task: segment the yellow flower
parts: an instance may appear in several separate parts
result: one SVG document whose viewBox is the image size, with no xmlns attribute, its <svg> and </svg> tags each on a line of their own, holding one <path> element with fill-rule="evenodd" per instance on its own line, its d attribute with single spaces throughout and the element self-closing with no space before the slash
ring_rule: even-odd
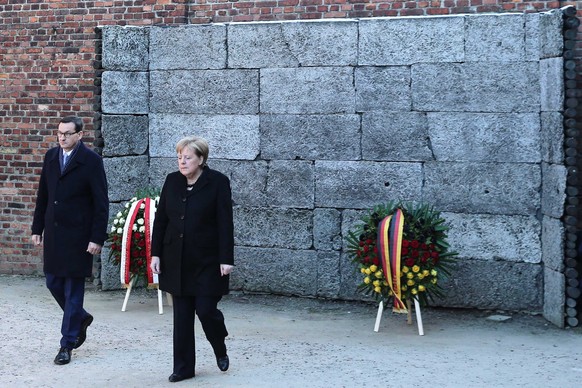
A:
<svg viewBox="0 0 582 388">
<path fill-rule="evenodd" d="M 409 272 L 409 268 L 407 266 L 403 266 L 401 270 L 403 273 L 407 273 Z"/>
<path fill-rule="evenodd" d="M 402 285 L 401 288 L 402 291 L 406 291 L 408 289 L 407 285 Z"/>
<path fill-rule="evenodd" d="M 419 291 L 424 292 L 426 289 L 424 285 L 419 285 L 418 288 Z"/>
<path fill-rule="evenodd" d="M 417 289 L 415 288 L 414 287 L 411 291 L 412 294 L 415 295 L 418 293 Z"/>
<path fill-rule="evenodd" d="M 388 282 L 385 280 L 383 280 L 382 283 L 383 286 L 388 286 Z"/>
<path fill-rule="evenodd" d="M 415 284 L 414 280 L 410 279 L 407 281 L 407 285 L 410 286 L 414 286 Z"/>
<path fill-rule="evenodd" d="M 437 270 L 433 269 L 431 271 L 431 275 L 433 276 L 437 276 Z"/>
<path fill-rule="evenodd" d="M 432 278 L 431 281 L 433 284 L 437 284 L 437 278 Z"/>
<path fill-rule="evenodd" d="M 372 272 L 376 272 L 377 270 L 377 266 L 375 265 L 371 265 L 370 267 L 370 271 Z"/>
<path fill-rule="evenodd" d="M 379 271 L 375 272 L 376 279 L 377 278 L 382 278 L 383 274 L 382 275 L 382 271 Z"/>
<path fill-rule="evenodd" d="M 420 274 L 417 274 L 417 278 L 420 280 L 421 280 L 425 277 L 422 273 L 418 273 Z"/>
<path fill-rule="evenodd" d="M 412 279 L 414 278 L 414 274 L 409 272 L 409 274 L 408 272 L 406 276 L 408 279 Z"/>
<path fill-rule="evenodd" d="M 377 280 L 373 281 L 374 288 L 375 287 L 379 287 L 381 283 L 379 280 Z"/>
<path fill-rule="evenodd" d="M 371 272 L 369 268 L 365 268 L 364 272 L 366 275 L 370 275 Z"/>
<path fill-rule="evenodd" d="M 425 269 L 422 273 L 424 277 L 429 276 L 430 272 L 429 270 Z"/>
<path fill-rule="evenodd" d="M 360 270 L 362 274 L 363 273 L 364 274 L 366 270 L 363 266 Z"/>
<path fill-rule="evenodd" d="M 420 271 L 420 267 L 418 265 L 414 265 L 412 268 L 412 271 L 416 273 Z"/>
<path fill-rule="evenodd" d="M 380 289 L 382 288 L 378 286 L 374 288 L 374 290 L 375 292 L 380 294 L 382 289 Z"/>
<path fill-rule="evenodd" d="M 369 284 L 371 281 L 369 277 L 365 277 L 363 281 L 364 281 L 365 284 Z"/>
</svg>

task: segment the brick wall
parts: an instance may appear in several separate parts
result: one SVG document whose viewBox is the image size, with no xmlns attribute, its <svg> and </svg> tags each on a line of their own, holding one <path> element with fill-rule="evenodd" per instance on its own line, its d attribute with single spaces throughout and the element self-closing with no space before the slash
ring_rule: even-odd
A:
<svg viewBox="0 0 582 388">
<path fill-rule="evenodd" d="M 555 1 L 457 0 L 431 1 L 354 0 L 209 1 L 169 0 L 114 0 L 110 1 L 64 0 L 0 0 L 0 177 L 1 185 L 0 248 L 0 273 L 31 274 L 42 272 L 41 251 L 30 244 L 30 227 L 38 179 L 44 154 L 48 148 L 56 144 L 55 131 L 59 116 L 74 114 L 85 118 L 87 143 L 92 145 L 92 124 L 94 97 L 94 67 L 96 38 L 95 27 L 99 25 L 138 25 L 225 22 L 320 19 L 325 18 L 355 18 L 389 16 L 426 15 L 491 12 L 538 12 L 570 5 L 582 6 L 582 1 L 561 2 Z M 578 49 L 577 57 L 582 59 L 582 44 Z"/>
</svg>

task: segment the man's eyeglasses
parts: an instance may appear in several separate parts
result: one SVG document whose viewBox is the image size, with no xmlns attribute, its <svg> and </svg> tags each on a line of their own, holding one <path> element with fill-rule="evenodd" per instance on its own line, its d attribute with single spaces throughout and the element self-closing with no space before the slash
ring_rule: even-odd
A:
<svg viewBox="0 0 582 388">
<path fill-rule="evenodd" d="M 76 134 L 78 134 L 78 132 L 61 132 L 57 131 L 57 136 L 58 138 L 62 138 L 67 139 Z"/>
</svg>

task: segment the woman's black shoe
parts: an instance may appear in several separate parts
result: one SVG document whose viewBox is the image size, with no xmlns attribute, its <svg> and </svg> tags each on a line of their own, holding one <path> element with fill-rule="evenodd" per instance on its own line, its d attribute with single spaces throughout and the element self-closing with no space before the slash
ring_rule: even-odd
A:
<svg viewBox="0 0 582 388">
<path fill-rule="evenodd" d="M 229 359 L 227 355 L 222 357 L 217 357 L 217 364 L 220 370 L 223 371 L 227 371 L 229 367 Z"/>
<path fill-rule="evenodd" d="M 194 377 L 194 375 L 190 376 L 184 376 L 174 373 L 168 377 L 169 382 L 177 382 Z"/>
</svg>

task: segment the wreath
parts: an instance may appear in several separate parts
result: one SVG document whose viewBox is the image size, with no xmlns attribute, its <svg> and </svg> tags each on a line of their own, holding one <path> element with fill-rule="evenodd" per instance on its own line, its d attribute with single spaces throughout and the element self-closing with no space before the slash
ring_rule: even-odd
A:
<svg viewBox="0 0 582 388">
<path fill-rule="evenodd" d="M 446 240 L 449 227 L 438 211 L 426 204 L 416 204 L 397 202 L 390 202 L 386 204 L 375 206 L 370 213 L 361 218 L 362 223 L 358 224 L 347 234 L 348 254 L 363 276 L 363 280 L 357 289 L 368 295 L 372 294 L 377 301 L 387 302 L 391 300 L 396 304 L 393 286 L 400 285 L 399 300 L 409 302 L 416 298 L 421 305 L 428 305 L 430 301 L 445 296 L 441 284 L 442 280 L 450 276 L 458 253 L 450 251 L 450 247 Z M 399 241 L 400 269 L 400 279 L 385 275 L 387 262 L 382 260 L 382 247 L 378 231 L 383 220 L 396 213 L 399 208 L 403 219 Z"/>
<path fill-rule="evenodd" d="M 159 190 L 155 189 L 144 189 L 137 192 L 135 196 L 125 203 L 122 209 L 110 220 L 111 226 L 107 241 L 110 245 L 109 257 L 109 261 L 117 266 L 121 266 L 121 262 L 128 262 L 127 268 L 123 268 L 122 272 L 127 270 L 128 276 L 136 280 L 141 277 L 148 279 L 148 263 L 151 256 L 148 250 L 151 239 L 151 231 L 149 225 L 145 224 L 149 222 L 149 217 L 153 217 L 159 201 Z M 146 203 L 152 203 L 146 212 Z M 123 285 L 127 283 L 123 278 L 122 280 Z"/>
</svg>

